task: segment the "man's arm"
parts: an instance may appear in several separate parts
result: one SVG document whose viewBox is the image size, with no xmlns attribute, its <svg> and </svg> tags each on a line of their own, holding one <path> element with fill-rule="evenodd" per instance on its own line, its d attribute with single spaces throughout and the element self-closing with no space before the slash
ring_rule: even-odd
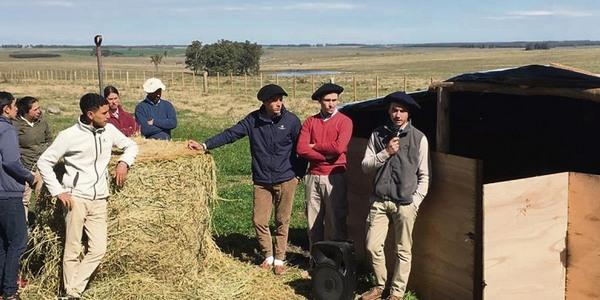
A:
<svg viewBox="0 0 600 300">
<path fill-rule="evenodd" d="M 136 106 L 135 113 L 135 118 L 140 127 L 140 130 L 143 136 L 150 136 L 158 133 L 163 131 L 158 127 L 153 125 L 149 125 L 148 122 L 150 118 L 149 117 L 146 112 L 142 106 L 143 104 L 141 103 Z"/>
<path fill-rule="evenodd" d="M 61 183 L 59 182 L 53 169 L 56 163 L 65 155 L 68 144 L 68 139 L 61 132 L 59 134 L 52 144 L 43 152 L 37 162 L 37 166 L 43 180 L 52 196 L 57 196 L 68 191 L 62 187 Z"/>
<path fill-rule="evenodd" d="M 427 194 L 430 183 L 430 162 L 428 140 L 424 135 L 420 142 L 419 151 L 419 166 L 417 172 L 417 188 L 413 196 L 413 201 L 417 207 L 420 205 Z"/>
<path fill-rule="evenodd" d="M 303 123 L 297 142 L 296 151 L 299 156 L 304 158 L 313 163 L 326 161 L 326 156 L 314 150 L 309 146 L 310 142 L 310 127 L 311 123 L 309 118 Z"/>
<path fill-rule="evenodd" d="M 313 150 L 327 156 L 333 156 L 337 157 L 343 153 L 347 152 L 348 145 L 352 135 L 353 126 L 352 122 L 349 118 L 340 124 L 339 131 L 336 140 L 332 141 L 327 141 L 322 143 L 318 143 L 314 145 Z"/>
<path fill-rule="evenodd" d="M 165 130 L 177 128 L 177 123 L 176 112 L 172 104 L 168 102 L 165 103 L 168 105 L 165 105 L 167 117 L 163 119 L 154 119 L 154 126 L 158 127 Z"/>
<path fill-rule="evenodd" d="M 232 143 L 236 141 L 241 138 L 245 137 L 249 132 L 250 121 L 251 115 L 249 115 L 240 121 L 235 125 L 212 137 L 206 140 L 204 143 L 206 146 L 206 150 L 214 149 L 226 144 Z"/>
<path fill-rule="evenodd" d="M 21 162 L 18 147 L 19 144 L 17 135 L 15 130 L 8 129 L 1 133 L 0 134 L 0 146 L 0 156 L 2 159 L 2 167 L 11 177 L 15 178 L 17 182 L 23 184 L 26 182 L 33 186 L 34 180 L 32 173 L 23 166 Z"/>
<path fill-rule="evenodd" d="M 119 163 L 117 165 L 115 175 L 116 182 L 118 186 L 122 186 L 126 179 L 129 167 L 132 165 L 138 152 L 138 146 L 134 141 L 127 137 L 120 131 L 114 127 L 110 126 L 110 131 L 114 138 L 113 141 L 113 145 L 120 149 L 124 149 L 124 152 L 119 159 Z"/>
<path fill-rule="evenodd" d="M 386 148 L 376 153 L 375 146 L 375 133 L 372 133 L 365 151 L 365 155 L 361 163 L 361 166 L 364 173 L 371 173 L 375 171 L 380 167 L 383 166 L 390 156 Z"/>
</svg>

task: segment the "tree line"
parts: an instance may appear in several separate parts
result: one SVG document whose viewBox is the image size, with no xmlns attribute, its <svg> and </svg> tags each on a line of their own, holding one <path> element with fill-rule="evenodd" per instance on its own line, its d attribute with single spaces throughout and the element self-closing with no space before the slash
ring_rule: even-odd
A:
<svg viewBox="0 0 600 300">
<path fill-rule="evenodd" d="M 203 45 L 200 41 L 195 40 L 186 48 L 185 59 L 186 67 L 196 74 L 206 71 L 210 74 L 215 74 L 218 72 L 224 74 L 232 73 L 234 75 L 242 75 L 247 74 L 249 75 L 258 74 L 260 69 L 260 58 L 263 53 L 262 46 L 255 43 L 251 43 L 250 41 L 240 42 L 225 40 L 220 40 L 216 43 Z"/>
</svg>

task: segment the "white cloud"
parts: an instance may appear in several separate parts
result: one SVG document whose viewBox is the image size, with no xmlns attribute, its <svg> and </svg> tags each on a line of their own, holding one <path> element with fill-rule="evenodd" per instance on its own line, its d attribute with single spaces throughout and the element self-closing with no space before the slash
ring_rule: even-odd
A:
<svg viewBox="0 0 600 300">
<path fill-rule="evenodd" d="M 324 2 L 320 3 L 316 2 L 306 2 L 308 3 L 303 3 L 287 5 L 282 8 L 288 10 L 354 10 L 359 8 L 360 6 L 355 4 L 339 2 L 340 3 L 332 3 Z"/>
<path fill-rule="evenodd" d="M 519 17 L 542 17 L 546 16 L 567 17 L 586 17 L 593 16 L 593 13 L 586 11 L 582 11 L 560 10 L 531 10 L 527 11 L 514 11 L 507 14 L 508 16 Z"/>
</svg>

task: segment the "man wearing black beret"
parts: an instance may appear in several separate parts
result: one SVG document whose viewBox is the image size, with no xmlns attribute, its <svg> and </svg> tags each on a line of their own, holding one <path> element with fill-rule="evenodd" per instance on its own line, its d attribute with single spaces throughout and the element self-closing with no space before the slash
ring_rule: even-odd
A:
<svg viewBox="0 0 600 300">
<path fill-rule="evenodd" d="M 332 83 L 325 83 L 312 94 L 312 99 L 318 101 L 320 105 L 320 112 L 306 119 L 302 127 L 297 147 L 297 154 L 309 161 L 309 173 L 306 177 L 305 184 L 305 198 L 310 247 L 313 243 L 324 240 L 345 240 L 347 236 L 347 227 L 346 223 L 347 211 L 346 186 L 345 173 L 347 165 L 346 153 L 352 133 L 352 119 L 337 111 L 338 95 L 344 91 L 342 87 Z"/>
<path fill-rule="evenodd" d="M 411 264 L 412 233 L 419 206 L 427 194 L 430 179 L 428 141 L 425 135 L 411 124 L 410 117 L 420 107 L 411 96 L 401 92 L 395 92 L 383 98 L 389 103 L 388 110 L 389 120 L 386 124 L 375 129 L 369 140 L 362 164 L 362 168 L 365 173 L 375 172 L 373 193 L 370 198 L 371 205 L 367 220 L 367 232 L 366 243 L 367 253 L 371 260 L 376 280 L 376 286 L 360 296 L 362 300 L 380 299 L 386 284 L 387 272 L 384 252 L 384 248 L 389 222 L 394 226 L 397 255 L 397 260 L 394 270 L 388 299 L 403 299 L 410 272 Z"/>
<path fill-rule="evenodd" d="M 257 97 L 262 103 L 259 109 L 252 112 L 235 125 L 201 143 L 192 140 L 188 141 L 188 148 L 203 151 L 213 149 L 236 141 L 241 138 L 248 136 L 250 140 L 250 148 L 252 159 L 252 176 L 254 184 L 254 197 L 253 222 L 261 252 L 265 258 L 260 267 L 264 269 L 273 269 L 274 273 L 279 275 L 285 272 L 284 264 L 287 244 L 289 226 L 295 190 L 300 180 L 306 172 L 306 161 L 296 156 L 296 145 L 301 126 L 299 118 L 283 106 L 283 97 L 288 95 L 279 85 L 270 84 L 261 88 L 258 92 Z M 269 225 L 273 204 L 275 208 L 275 221 L 276 229 L 274 250 Z"/>
</svg>

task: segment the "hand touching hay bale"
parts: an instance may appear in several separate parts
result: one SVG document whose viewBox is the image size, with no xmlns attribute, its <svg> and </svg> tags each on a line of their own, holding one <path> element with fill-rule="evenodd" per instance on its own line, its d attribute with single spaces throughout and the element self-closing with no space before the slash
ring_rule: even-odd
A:
<svg viewBox="0 0 600 300">
<path fill-rule="evenodd" d="M 250 299 L 262 293 L 254 289 L 260 278 L 268 276 L 251 267 L 224 256 L 215 245 L 210 234 L 210 208 L 216 192 L 216 179 L 214 162 L 211 156 L 187 150 L 184 142 L 137 140 L 140 150 L 137 161 L 130 170 L 125 186 L 118 190 L 113 183 L 108 205 L 108 250 L 84 297 L 94 299 L 219 299 L 233 296 Z M 37 202 L 38 217 L 30 235 L 30 248 L 25 256 L 24 271 L 29 272 L 30 285 L 23 293 L 25 299 L 54 299 L 60 292 L 61 264 L 64 235 L 64 220 L 62 206 L 46 194 Z M 287 298 L 294 297 L 293 292 L 289 287 L 275 284 L 276 289 L 267 291 L 261 298 L 277 299 L 282 295 Z"/>
</svg>

